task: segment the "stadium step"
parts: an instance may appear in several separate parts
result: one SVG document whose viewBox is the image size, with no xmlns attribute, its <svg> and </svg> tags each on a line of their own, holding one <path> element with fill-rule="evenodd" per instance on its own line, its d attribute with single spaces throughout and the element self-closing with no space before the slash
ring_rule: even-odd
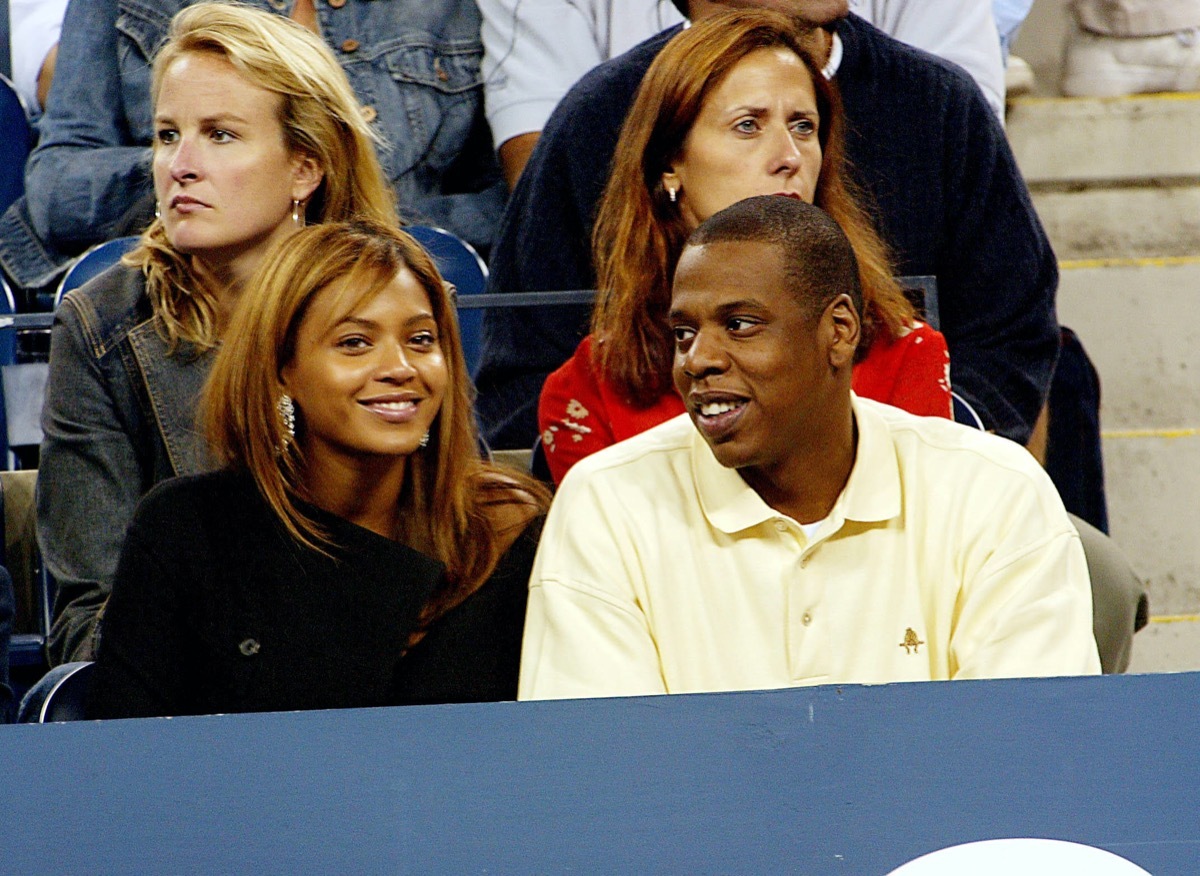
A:
<svg viewBox="0 0 1200 876">
<path fill-rule="evenodd" d="M 1200 670 L 1200 479 L 1200 257 L 1062 260 L 1058 303 L 1060 320 L 1077 331 L 1102 377 L 1102 435 L 1111 533 L 1147 584 L 1153 622 L 1135 638 L 1131 672 Z"/>
<path fill-rule="evenodd" d="M 1011 102 L 1007 118 L 1008 137 L 1059 259 L 1188 257 L 1200 254 L 1200 153 L 1193 138 L 1200 129 L 1200 93 L 1178 93 L 1102 99 L 1022 98 Z"/>
</svg>

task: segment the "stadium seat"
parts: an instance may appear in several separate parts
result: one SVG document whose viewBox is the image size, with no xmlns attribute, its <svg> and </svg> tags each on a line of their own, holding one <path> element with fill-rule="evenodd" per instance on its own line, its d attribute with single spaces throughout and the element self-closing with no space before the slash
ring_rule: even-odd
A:
<svg viewBox="0 0 1200 876">
<path fill-rule="evenodd" d="M 18 714 L 18 723 L 46 723 L 82 720 L 94 664 L 88 661 L 63 664 L 51 670 L 28 691 L 22 701 Z"/>
<path fill-rule="evenodd" d="M 454 285 L 459 298 L 484 293 L 487 279 L 487 267 L 473 247 L 453 234 L 440 228 L 421 226 L 409 226 L 403 229 L 416 239 L 433 257 L 443 278 Z M 474 375 L 478 365 L 482 342 L 482 315 L 478 309 L 460 310 L 458 316 L 460 333 L 469 373 Z"/>
<path fill-rule="evenodd" d="M 128 236 L 113 239 L 93 246 L 77 258 L 68 269 L 61 280 L 51 305 L 56 309 L 62 298 L 66 293 L 82 285 L 116 263 L 137 244 L 139 236 Z"/>
</svg>

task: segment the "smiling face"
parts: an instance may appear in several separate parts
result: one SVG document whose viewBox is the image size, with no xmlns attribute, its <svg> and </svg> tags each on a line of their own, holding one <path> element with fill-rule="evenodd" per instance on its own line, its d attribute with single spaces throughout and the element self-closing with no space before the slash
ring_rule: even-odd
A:
<svg viewBox="0 0 1200 876">
<path fill-rule="evenodd" d="M 172 246 L 215 268 L 232 268 L 238 276 L 248 276 L 270 245 L 296 228 L 292 220 L 293 201 L 306 201 L 322 178 L 314 159 L 289 152 L 280 120 L 281 97 L 246 81 L 225 58 L 210 53 L 189 53 L 174 61 L 163 75 L 155 106 L 154 184 L 162 223 Z"/>
<path fill-rule="evenodd" d="M 774 479 L 794 461 L 821 449 L 845 420 L 849 404 L 849 374 L 859 327 L 848 295 L 840 295 L 814 316 L 788 287 L 782 256 L 775 246 L 760 242 L 726 241 L 685 248 L 676 273 L 669 317 L 676 345 L 672 377 L 691 418 L 722 465 L 740 470 L 749 482 L 756 475 Z"/>
<path fill-rule="evenodd" d="M 818 135 L 820 122 L 817 100 L 810 74 L 802 60 L 787 48 L 769 48 L 752 52 L 734 66 L 721 84 L 708 95 L 678 155 L 661 178 L 665 189 L 677 191 L 678 206 L 689 232 L 715 213 L 743 199 L 757 195 L 786 194 L 812 204 L 823 160 Z"/>
<path fill-rule="evenodd" d="M 337 286 L 320 291 L 311 303 L 297 331 L 294 354 L 281 373 L 282 384 L 299 410 L 297 439 L 311 468 L 340 460 L 349 464 L 391 456 L 401 462 L 416 450 L 438 416 L 450 377 L 442 349 L 440 331 L 427 293 L 410 271 L 404 268 L 379 293 L 362 301 L 348 313 L 337 312 L 344 297 Z"/>
</svg>

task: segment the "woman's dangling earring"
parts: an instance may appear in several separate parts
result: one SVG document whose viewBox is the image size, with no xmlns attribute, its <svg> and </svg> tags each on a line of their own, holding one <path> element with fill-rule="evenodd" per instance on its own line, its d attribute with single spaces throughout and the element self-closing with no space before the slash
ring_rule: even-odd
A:
<svg viewBox="0 0 1200 876">
<path fill-rule="evenodd" d="M 295 407 L 293 401 L 290 396 L 285 393 L 279 399 L 277 406 L 285 433 L 284 443 L 285 447 L 295 436 Z"/>
<path fill-rule="evenodd" d="M 422 437 L 419 442 L 419 447 L 424 448 L 428 446 L 430 438 L 430 434 L 428 430 Z"/>
<path fill-rule="evenodd" d="M 674 204 L 677 200 L 677 188 L 673 187 L 669 187 L 667 190 L 670 201 Z"/>
<path fill-rule="evenodd" d="M 293 207 L 292 212 L 292 222 L 298 227 L 303 228 L 305 223 L 303 215 L 301 211 L 301 201 L 297 199 L 293 199 L 292 203 Z"/>
<path fill-rule="evenodd" d="M 156 198 L 155 205 L 155 212 L 154 210 L 155 219 L 161 219 L 161 210 L 159 200 L 158 202 Z"/>
</svg>

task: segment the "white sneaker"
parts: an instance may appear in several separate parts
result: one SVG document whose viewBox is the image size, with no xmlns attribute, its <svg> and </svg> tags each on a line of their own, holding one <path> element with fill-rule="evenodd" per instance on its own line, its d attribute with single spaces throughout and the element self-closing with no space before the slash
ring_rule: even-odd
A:
<svg viewBox="0 0 1200 876">
<path fill-rule="evenodd" d="M 1035 77 L 1031 67 L 1024 59 L 1014 55 L 1010 55 L 1006 63 L 1005 74 L 1006 97 L 1014 97 L 1030 93 L 1033 89 L 1035 82 Z"/>
<path fill-rule="evenodd" d="M 1062 90 L 1065 95 L 1081 97 L 1104 97 L 1153 92 L 1193 91 L 1200 88 L 1200 39 L 1195 29 L 1149 37 L 1116 37 L 1096 34 L 1077 28 L 1067 44 Z"/>
</svg>

